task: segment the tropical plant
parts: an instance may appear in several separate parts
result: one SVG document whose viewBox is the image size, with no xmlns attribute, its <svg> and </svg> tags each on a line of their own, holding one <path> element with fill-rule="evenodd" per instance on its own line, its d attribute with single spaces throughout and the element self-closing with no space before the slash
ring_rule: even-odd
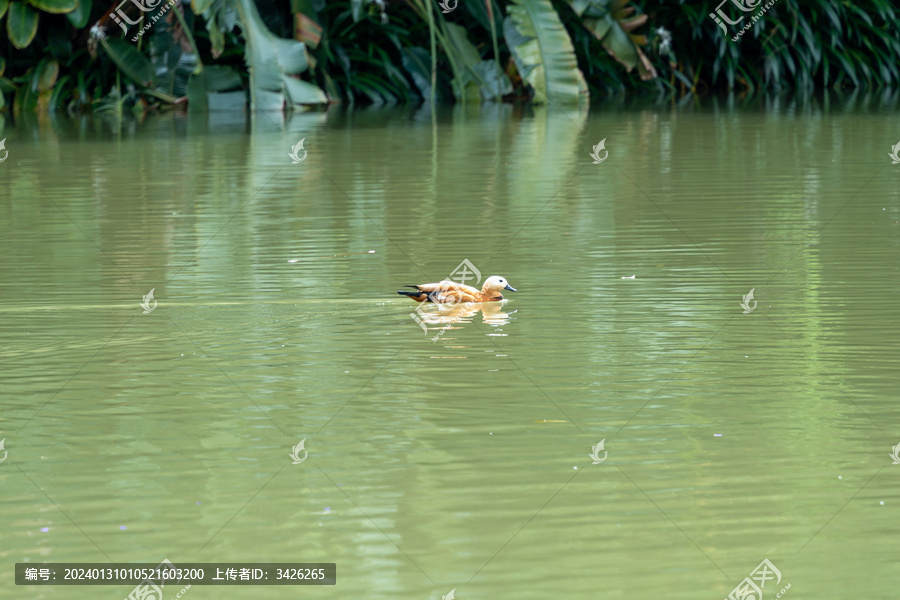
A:
<svg viewBox="0 0 900 600">
<path fill-rule="evenodd" d="M 504 35 L 520 74 L 533 87 L 536 102 L 575 103 L 588 94 L 587 84 L 578 66 L 571 40 L 558 15 L 549 0 L 514 0 L 507 8 L 509 16 L 504 22 Z"/>
<path fill-rule="evenodd" d="M 730 29 L 708 16 L 722 5 L 713 0 L 460 0 L 457 9 L 445 15 L 432 0 L 409 0 L 389 6 L 385 0 L 291 0 L 290 5 L 272 0 L 192 0 L 189 5 L 176 2 L 163 19 L 137 9 L 114 0 L 108 10 L 89 0 L 0 0 L 0 22 L 6 28 L 8 43 L 0 46 L 0 110 L 45 111 L 63 110 L 142 111 L 187 106 L 191 111 L 250 103 L 259 110 L 280 110 L 332 102 L 511 101 L 529 98 L 538 103 L 575 104 L 588 97 L 628 91 L 682 94 L 732 90 L 844 88 L 882 88 L 900 85 L 900 43 L 896 38 L 900 15 L 892 0 L 842 0 L 779 0 L 764 10 L 758 0 L 755 22 L 737 35 L 747 20 Z"/>
<path fill-rule="evenodd" d="M 637 7 L 628 5 L 631 0 L 569 0 L 570 7 L 578 16 L 583 17 L 583 24 L 598 39 L 609 54 L 629 70 L 637 67 L 642 80 L 648 80 L 656 77 L 656 71 L 650 61 L 640 48 L 648 43 L 645 35 L 638 35 L 631 32 L 645 24 L 649 17 L 645 14 L 635 15 Z"/>
<path fill-rule="evenodd" d="M 641 5 L 650 22 L 664 24 L 671 36 L 668 60 L 655 63 L 661 73 L 669 75 L 672 87 L 679 85 L 683 91 L 703 92 L 714 89 L 737 89 L 747 91 L 792 88 L 807 91 L 818 87 L 849 88 L 879 88 L 900 85 L 900 46 L 896 34 L 900 24 L 900 13 L 892 0 L 871 0 L 865 3 L 849 0 L 837 3 L 826 0 L 778 0 L 736 41 L 735 33 L 747 20 L 725 32 L 709 16 L 719 5 L 712 1 L 690 4 L 665 0 L 644 0 Z M 763 6 L 760 2 L 753 14 L 757 15 Z"/>
<path fill-rule="evenodd" d="M 33 41 L 37 32 L 40 19 L 41 12 L 51 15 L 64 13 L 75 28 L 82 28 L 87 23 L 91 9 L 91 0 L 12 0 L 0 0 L 0 20 L 8 12 L 6 28 L 10 41 L 15 48 L 22 49 L 27 48 Z"/>
</svg>

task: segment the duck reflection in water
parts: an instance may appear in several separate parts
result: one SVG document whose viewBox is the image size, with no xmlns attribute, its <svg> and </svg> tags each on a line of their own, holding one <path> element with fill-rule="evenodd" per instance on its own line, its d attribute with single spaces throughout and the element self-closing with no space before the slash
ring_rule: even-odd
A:
<svg viewBox="0 0 900 600">
<path fill-rule="evenodd" d="M 504 325 L 510 323 L 510 316 L 517 311 L 507 312 L 503 310 L 506 301 L 474 303 L 468 302 L 451 305 L 444 304 L 430 305 L 422 304 L 412 316 L 427 335 L 429 326 L 443 326 L 433 340 L 437 340 L 446 330 L 454 328 L 455 323 L 472 323 L 474 318 L 478 313 L 482 313 L 482 322 L 492 326 Z"/>
</svg>

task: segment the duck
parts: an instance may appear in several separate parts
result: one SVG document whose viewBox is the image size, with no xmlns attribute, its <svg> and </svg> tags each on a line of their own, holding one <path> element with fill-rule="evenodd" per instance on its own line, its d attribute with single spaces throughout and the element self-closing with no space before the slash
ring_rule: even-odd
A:
<svg viewBox="0 0 900 600">
<path fill-rule="evenodd" d="M 396 293 L 409 297 L 417 302 L 430 302 L 438 304 L 452 304 L 464 302 L 472 302 L 476 303 L 500 301 L 504 299 L 501 290 L 518 291 L 510 285 L 504 277 L 498 276 L 491 276 L 484 283 L 481 290 L 471 286 L 448 280 L 440 281 L 442 282 L 404 286 L 417 289 L 414 291 L 407 291 L 401 290 Z"/>
</svg>

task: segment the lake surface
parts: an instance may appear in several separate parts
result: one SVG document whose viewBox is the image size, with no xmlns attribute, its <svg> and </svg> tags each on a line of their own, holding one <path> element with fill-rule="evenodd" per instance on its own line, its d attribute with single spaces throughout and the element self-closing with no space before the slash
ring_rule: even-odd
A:
<svg viewBox="0 0 900 600">
<path fill-rule="evenodd" d="M 138 120 L 32 117 L 2 126 L 9 158 L 0 165 L 0 437 L 9 456 L 0 464 L 0 598 L 124 598 L 133 586 L 16 588 L 12 570 L 16 562 L 335 562 L 338 584 L 332 587 L 192 587 L 183 598 L 433 599 L 566 598 L 723 599 L 767 558 L 781 577 L 766 581 L 763 598 L 818 598 L 896 599 L 900 582 L 900 468 L 889 456 L 900 440 L 898 295 L 900 291 L 900 169 L 887 155 L 899 138 L 897 106 L 851 99 L 756 99 L 651 104 L 610 103 L 587 110 L 471 106 L 440 110 L 404 108 L 245 118 L 244 114 L 164 115 Z M 485 277 L 502 274 L 517 290 L 502 304 L 415 313 L 416 304 L 396 294 L 402 286 L 445 279 L 466 259 Z M 302 138 L 307 157 L 296 165 L 288 154 Z M 603 139 L 607 158 L 595 165 L 589 153 Z"/>
</svg>

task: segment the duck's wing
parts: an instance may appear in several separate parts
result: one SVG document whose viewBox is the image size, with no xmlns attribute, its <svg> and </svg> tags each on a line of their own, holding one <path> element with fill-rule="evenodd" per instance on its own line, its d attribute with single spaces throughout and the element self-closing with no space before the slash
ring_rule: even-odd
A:
<svg viewBox="0 0 900 600">
<path fill-rule="evenodd" d="M 417 289 L 420 291 L 428 293 L 432 292 L 438 289 L 441 285 L 441 283 L 428 283 L 426 284 L 421 284 L 410 286 L 404 286 L 407 287 L 412 287 Z"/>
<path fill-rule="evenodd" d="M 414 286 L 421 291 L 427 293 L 432 302 L 444 303 L 447 302 L 475 302 L 480 292 L 476 288 L 466 285 L 447 280 L 436 283 L 423 284 Z"/>
</svg>

